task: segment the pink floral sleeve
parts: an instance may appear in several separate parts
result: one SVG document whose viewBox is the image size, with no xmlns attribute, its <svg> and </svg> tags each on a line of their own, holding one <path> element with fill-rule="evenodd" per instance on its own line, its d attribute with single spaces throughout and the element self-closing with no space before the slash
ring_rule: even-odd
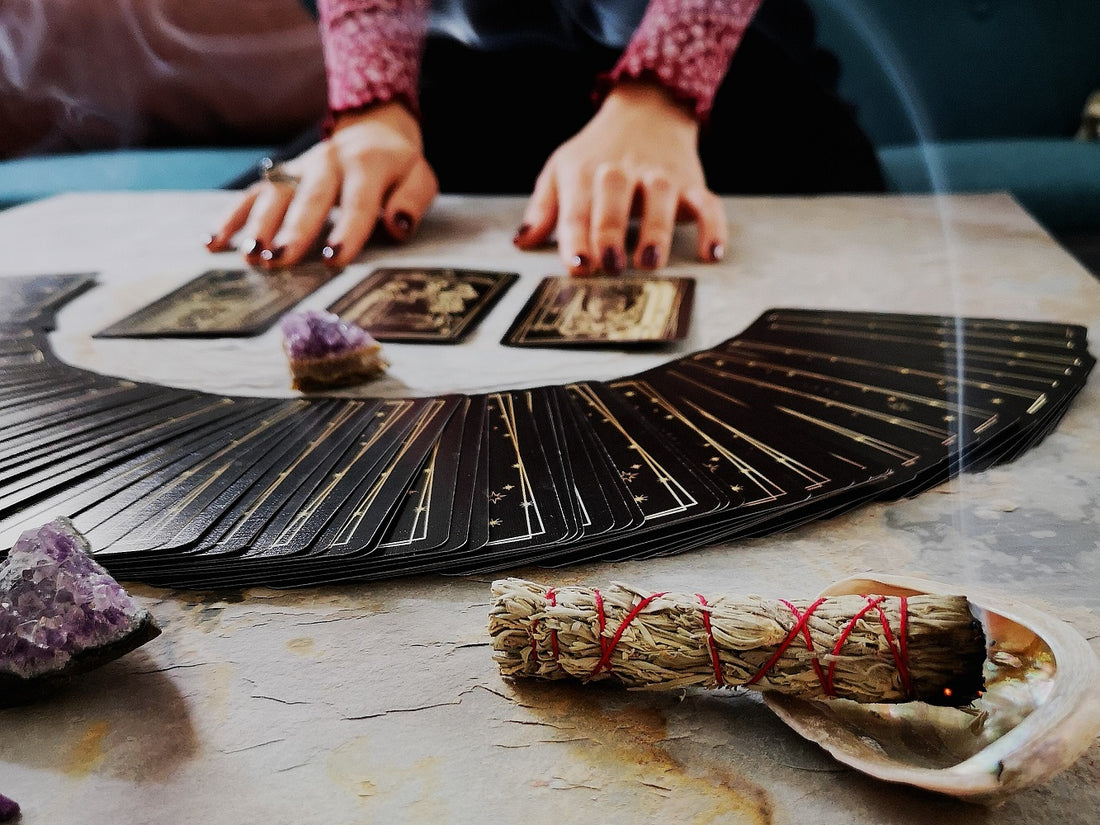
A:
<svg viewBox="0 0 1100 825">
<path fill-rule="evenodd" d="M 321 0 L 318 4 L 328 83 L 328 101 L 331 112 L 360 109 L 371 104 L 395 100 L 404 102 L 414 114 L 419 113 L 418 94 L 419 68 L 427 29 L 430 0 Z"/>
<path fill-rule="evenodd" d="M 714 98 L 745 31 L 762 0 L 651 0 L 642 21 L 616 65 L 605 79 L 605 88 L 624 79 L 654 79 L 690 106 L 699 120 L 705 120 L 710 113 Z"/>
</svg>

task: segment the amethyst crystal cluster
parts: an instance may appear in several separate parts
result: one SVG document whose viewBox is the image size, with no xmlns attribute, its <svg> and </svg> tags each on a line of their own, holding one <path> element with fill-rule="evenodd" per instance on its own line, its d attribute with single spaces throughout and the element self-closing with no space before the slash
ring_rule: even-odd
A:
<svg viewBox="0 0 1100 825">
<path fill-rule="evenodd" d="M 89 669 L 124 654 L 160 633 L 148 611 L 136 603 L 104 568 L 87 555 L 90 549 L 86 540 L 67 519 L 60 518 L 38 529 L 25 532 L 0 564 L 0 706 L 33 697 L 35 687 Z"/>
<path fill-rule="evenodd" d="M 334 314 L 313 309 L 286 315 L 281 322 L 285 348 L 290 358 L 296 359 L 322 358 L 327 356 L 343 354 L 360 348 L 374 346 L 375 342 L 367 332 L 353 324 L 346 323 Z"/>
</svg>

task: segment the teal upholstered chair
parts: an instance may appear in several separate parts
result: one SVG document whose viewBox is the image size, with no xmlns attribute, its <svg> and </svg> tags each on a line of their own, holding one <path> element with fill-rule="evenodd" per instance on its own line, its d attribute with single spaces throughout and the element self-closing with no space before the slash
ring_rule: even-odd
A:
<svg viewBox="0 0 1100 825">
<path fill-rule="evenodd" d="M 0 208 L 64 192 L 106 190 L 192 190 L 221 188 L 251 169 L 257 168 L 260 160 L 272 151 L 264 147 L 161 149 L 135 149 L 26 157 L 0 162 Z"/>
<path fill-rule="evenodd" d="M 1100 231 L 1100 143 L 1073 140 L 1089 93 L 1100 88 L 1100 2 L 1091 0 L 809 0 L 818 21 L 818 38 L 841 62 L 840 93 L 857 107 L 857 117 L 876 147 L 890 188 L 902 192 L 1009 190 L 1046 227 L 1057 232 Z"/>
</svg>

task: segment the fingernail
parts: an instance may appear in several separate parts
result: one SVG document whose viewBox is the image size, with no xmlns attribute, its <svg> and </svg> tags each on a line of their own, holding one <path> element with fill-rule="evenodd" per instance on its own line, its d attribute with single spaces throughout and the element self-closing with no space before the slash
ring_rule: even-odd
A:
<svg viewBox="0 0 1100 825">
<path fill-rule="evenodd" d="M 528 223 L 523 223 L 518 228 L 512 240 L 513 244 L 520 244 L 529 232 L 531 228 Z"/>
<path fill-rule="evenodd" d="M 585 276 L 590 274 L 590 261 L 587 255 L 582 253 L 574 256 L 571 262 L 571 274 L 576 275 Z"/>
<path fill-rule="evenodd" d="M 602 258 L 602 266 L 605 272 L 611 275 L 619 275 L 625 268 L 625 255 L 620 251 L 613 247 L 609 247 L 605 249 Z"/>
<path fill-rule="evenodd" d="M 211 252 L 220 251 L 222 248 L 222 244 L 218 241 L 219 236 L 216 234 L 208 234 L 204 242 L 204 246 Z"/>
<path fill-rule="evenodd" d="M 249 258 L 260 256 L 264 250 L 265 245 L 261 239 L 257 238 L 253 238 L 244 248 L 244 255 Z"/>
<path fill-rule="evenodd" d="M 394 226 L 403 237 L 407 236 L 413 227 L 413 219 L 411 215 L 403 211 L 399 211 L 394 215 L 393 222 Z"/>
<path fill-rule="evenodd" d="M 658 250 L 655 244 L 648 244 L 642 251 L 640 258 L 640 263 L 643 268 L 652 269 L 657 267 L 659 259 Z"/>
<path fill-rule="evenodd" d="M 326 245 L 324 246 L 321 252 L 321 256 L 324 262 L 329 263 L 334 262 L 336 258 L 338 258 L 342 248 L 342 244 L 336 243 L 338 244 Z"/>
<path fill-rule="evenodd" d="M 709 252 L 709 258 L 711 262 L 716 262 L 723 259 L 725 252 L 723 245 L 719 243 L 715 242 L 710 245 Z"/>
<path fill-rule="evenodd" d="M 285 246 L 280 246 L 270 249 L 263 249 L 260 254 L 261 259 L 266 262 L 277 262 L 285 252 Z"/>
</svg>

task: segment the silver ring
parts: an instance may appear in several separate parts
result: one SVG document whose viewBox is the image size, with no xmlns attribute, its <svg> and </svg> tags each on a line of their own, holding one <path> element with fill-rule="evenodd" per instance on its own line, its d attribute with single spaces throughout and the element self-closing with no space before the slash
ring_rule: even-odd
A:
<svg viewBox="0 0 1100 825">
<path fill-rule="evenodd" d="M 279 183 L 289 185 L 293 187 L 298 185 L 300 181 L 300 177 L 287 172 L 283 163 L 275 161 L 269 157 L 264 157 L 260 163 L 261 174 L 263 179 L 271 183 Z"/>
</svg>

